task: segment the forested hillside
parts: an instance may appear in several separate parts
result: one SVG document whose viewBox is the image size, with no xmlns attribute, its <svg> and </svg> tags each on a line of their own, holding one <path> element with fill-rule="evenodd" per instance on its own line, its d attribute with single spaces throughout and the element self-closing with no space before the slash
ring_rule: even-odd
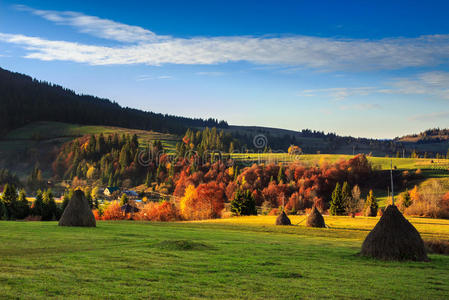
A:
<svg viewBox="0 0 449 300">
<path fill-rule="evenodd" d="M 0 68 L 0 136 L 11 130 L 36 121 L 54 121 L 78 124 L 119 126 L 121 127 L 183 134 L 187 128 L 196 127 L 227 127 L 227 122 L 213 119 L 195 119 L 143 111 L 127 107 L 122 107 L 118 104 L 109 100 L 87 95 L 79 95 L 72 91 L 57 85 L 36 80 L 28 76 L 18 73 L 14 73 Z"/>
</svg>

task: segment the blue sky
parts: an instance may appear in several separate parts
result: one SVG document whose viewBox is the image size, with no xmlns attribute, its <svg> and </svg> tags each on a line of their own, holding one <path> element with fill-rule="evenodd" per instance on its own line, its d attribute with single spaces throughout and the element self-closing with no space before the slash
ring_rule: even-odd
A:
<svg viewBox="0 0 449 300">
<path fill-rule="evenodd" d="M 0 67 L 28 74 L 39 79 L 56 83 L 83 93 L 106 97 L 123 105 L 158 112 L 194 117 L 226 119 L 230 124 L 270 126 L 297 130 L 308 128 L 346 135 L 382 138 L 389 138 L 433 127 L 449 127 L 449 22 L 447 17 L 448 1 L 304 1 L 125 1 L 38 1 L 0 1 Z"/>
</svg>

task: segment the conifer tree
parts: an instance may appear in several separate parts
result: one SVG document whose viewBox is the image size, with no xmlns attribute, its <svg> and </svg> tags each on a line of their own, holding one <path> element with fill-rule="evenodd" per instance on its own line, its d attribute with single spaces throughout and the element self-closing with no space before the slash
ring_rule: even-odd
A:
<svg viewBox="0 0 449 300">
<path fill-rule="evenodd" d="M 284 177 L 283 167 L 281 163 L 279 170 L 277 179 L 278 183 L 283 183 L 285 178 L 284 179 L 285 175 Z"/>
<path fill-rule="evenodd" d="M 339 183 L 337 183 L 334 190 L 332 194 L 332 199 L 330 205 L 330 214 L 333 215 L 340 215 L 344 214 L 345 210 L 345 209 L 342 197 L 342 190 Z"/>
<path fill-rule="evenodd" d="M 351 199 L 351 190 L 349 185 L 347 181 L 346 181 L 343 183 L 341 195 L 344 206 L 347 207 L 348 203 L 350 203 Z"/>
<path fill-rule="evenodd" d="M 366 216 L 375 216 L 377 215 L 378 207 L 378 202 L 374 195 L 372 190 L 370 190 L 365 203 L 365 207 L 366 211 L 365 212 Z"/>
<path fill-rule="evenodd" d="M 29 215 L 30 211 L 30 207 L 27 199 L 26 198 L 26 194 L 24 189 L 22 189 L 19 194 L 18 203 L 17 218 L 19 219 L 23 219 L 25 218 Z"/>
<path fill-rule="evenodd" d="M 17 191 L 16 189 L 13 185 L 9 184 L 5 184 L 1 200 L 3 203 L 6 210 L 6 218 L 9 219 L 15 219 L 17 216 L 18 203 L 17 202 Z"/>
<path fill-rule="evenodd" d="M 52 191 L 49 189 L 43 193 L 43 207 L 42 220 L 48 221 L 56 219 L 57 213 L 57 206 L 53 196 Z"/>
<path fill-rule="evenodd" d="M 232 213 L 238 216 L 249 215 L 257 215 L 256 203 L 254 198 L 249 190 L 243 191 L 242 192 L 239 188 L 235 194 L 234 198 L 231 202 L 231 208 L 230 208 Z"/>
<path fill-rule="evenodd" d="M 129 201 L 129 200 L 126 194 L 122 194 L 120 201 L 120 204 L 123 205 L 127 204 Z"/>
<path fill-rule="evenodd" d="M 41 190 L 38 190 L 36 195 L 35 200 L 33 203 L 31 211 L 32 215 L 37 216 L 42 216 L 44 209 L 43 197 L 42 192 Z"/>
</svg>

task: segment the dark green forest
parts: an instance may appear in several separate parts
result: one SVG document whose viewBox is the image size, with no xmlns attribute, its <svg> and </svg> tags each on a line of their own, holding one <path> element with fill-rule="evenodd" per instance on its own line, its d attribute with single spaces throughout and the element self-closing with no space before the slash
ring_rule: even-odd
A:
<svg viewBox="0 0 449 300">
<path fill-rule="evenodd" d="M 77 124 L 117 126 L 121 127 L 184 134 L 188 128 L 201 127 L 215 127 L 224 128 L 228 127 L 227 122 L 214 119 L 189 118 L 144 111 L 127 107 L 122 107 L 117 103 L 109 100 L 87 95 L 78 95 L 73 91 L 47 82 L 39 81 L 25 75 L 8 71 L 0 67 L 0 135 L 6 134 L 9 130 L 23 126 L 31 122 L 40 121 L 53 121 Z"/>
</svg>

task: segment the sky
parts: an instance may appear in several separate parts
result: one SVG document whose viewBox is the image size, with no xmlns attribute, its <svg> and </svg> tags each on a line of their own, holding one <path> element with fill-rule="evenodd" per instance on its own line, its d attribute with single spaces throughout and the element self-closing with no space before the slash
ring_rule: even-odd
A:
<svg viewBox="0 0 449 300">
<path fill-rule="evenodd" d="M 356 137 L 391 138 L 436 127 L 449 128 L 449 1 L 213 1 L 71 1 L 0 1 L 0 67 L 64 86 L 77 92 L 108 98 L 122 105 L 160 113 L 225 120 L 231 125 L 254 125 L 299 130 L 306 128 Z"/>
</svg>

